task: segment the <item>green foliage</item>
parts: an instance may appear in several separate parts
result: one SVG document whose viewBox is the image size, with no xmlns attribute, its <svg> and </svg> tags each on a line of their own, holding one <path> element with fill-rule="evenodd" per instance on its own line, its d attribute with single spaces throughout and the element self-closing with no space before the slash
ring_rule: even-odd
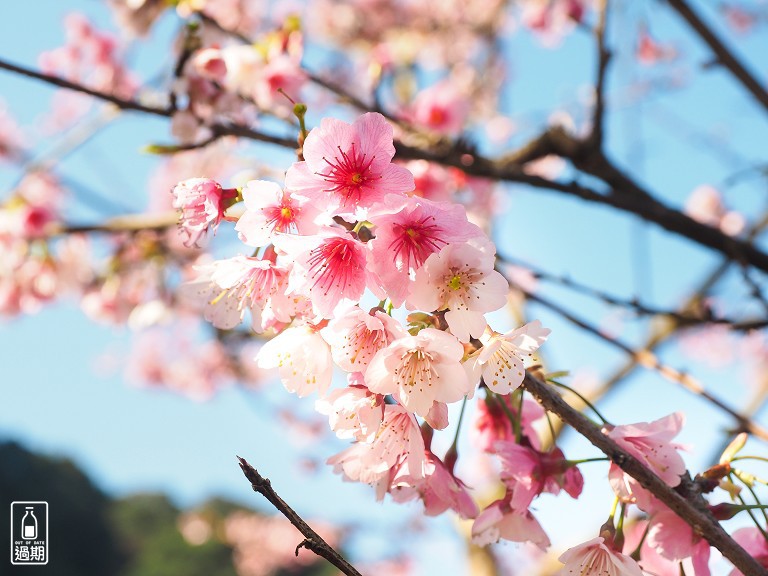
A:
<svg viewBox="0 0 768 576">
<path fill-rule="evenodd" d="M 191 545 L 184 540 L 177 526 L 180 513 L 164 495 L 156 494 L 134 495 L 117 501 L 113 505 L 112 518 L 117 534 L 129 553 L 129 561 L 119 576 L 237 576 L 232 564 L 232 549 L 213 537 L 200 546 Z"/>
</svg>

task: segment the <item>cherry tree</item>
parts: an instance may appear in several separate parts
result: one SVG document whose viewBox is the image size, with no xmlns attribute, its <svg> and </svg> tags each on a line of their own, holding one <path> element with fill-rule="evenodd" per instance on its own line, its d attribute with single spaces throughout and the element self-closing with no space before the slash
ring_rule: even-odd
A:
<svg viewBox="0 0 768 576">
<path fill-rule="evenodd" d="M 71 297 L 93 321 L 131 327 L 136 343 L 125 363 L 132 378 L 204 400 L 226 385 L 282 387 L 322 416 L 345 447 L 321 457 L 341 480 L 371 485 L 370 497 L 390 506 L 419 500 L 421 515 L 455 515 L 474 556 L 473 574 L 505 573 L 501 541 L 517 542 L 534 574 L 768 574 L 768 518 L 764 505 L 767 429 L 759 420 L 765 401 L 768 252 L 762 234 L 766 226 L 764 137 L 768 115 L 764 39 L 768 8 L 763 0 L 731 2 L 582 0 L 362 0 L 287 2 L 236 0 L 111 0 L 99 3 L 97 19 L 75 12 L 63 19 L 64 40 L 27 63 L 0 49 L 0 70 L 30 80 L 28 90 L 56 87 L 38 132 L 20 127 L 9 106 L 0 108 L 0 158 L 12 177 L 0 207 L 0 312 L 6 317 L 45 313 L 46 304 Z M 110 125 L 149 117 L 164 122 L 159 138 L 149 134 L 143 152 L 156 160 L 155 174 L 137 195 L 149 198 L 145 210 L 127 210 L 113 189 L 91 189 L 64 168 L 80 146 Z M 558 549 L 551 540 L 560 527 L 539 519 L 540 502 L 574 500 L 577 511 L 586 483 L 602 483 L 604 509 L 589 538 Z M 318 534 L 257 470 L 260 464 L 247 454 L 238 460 L 246 479 L 305 536 L 287 549 L 307 548 L 347 574 L 359 574 L 356 564 Z M 637 397 L 657 395 L 651 417 L 637 415 Z M 678 439 L 692 423 L 705 431 L 692 447 Z M 560 85 L 579 88 L 552 95 Z"/>
</svg>

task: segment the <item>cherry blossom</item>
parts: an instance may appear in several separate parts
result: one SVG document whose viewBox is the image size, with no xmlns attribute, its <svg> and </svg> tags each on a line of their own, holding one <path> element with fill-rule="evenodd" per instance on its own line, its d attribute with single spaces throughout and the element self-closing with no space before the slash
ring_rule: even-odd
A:
<svg viewBox="0 0 768 576">
<path fill-rule="evenodd" d="M 445 80 L 419 92 L 413 103 L 410 111 L 413 121 L 417 124 L 439 133 L 449 135 L 458 135 L 464 126 L 470 107 L 470 103 L 465 92 L 458 87 L 455 81 Z"/>
<path fill-rule="evenodd" d="M 204 317 L 218 328 L 227 329 L 233 328 L 241 322 L 247 309 L 252 313 L 252 328 L 258 332 L 263 331 L 261 314 L 268 305 L 286 322 L 290 320 L 290 316 L 284 316 L 289 309 L 288 298 L 284 295 L 288 271 L 276 265 L 273 260 L 239 256 L 196 267 L 202 276 L 182 288 L 182 295 L 201 301 L 204 305 Z"/>
<path fill-rule="evenodd" d="M 220 222 L 224 218 L 224 214 L 230 203 L 237 195 L 236 191 L 222 189 L 221 185 L 211 179 L 203 178 L 193 178 L 181 182 L 174 187 L 172 191 L 174 197 L 173 207 L 181 210 L 180 227 L 185 239 L 185 246 L 196 245 L 200 239 L 204 237 L 210 227 L 215 232 Z"/>
<path fill-rule="evenodd" d="M 317 390 L 321 396 L 325 394 L 331 383 L 333 365 L 330 349 L 320 334 L 316 326 L 308 324 L 300 324 L 286 329 L 264 345 L 256 356 L 259 368 L 278 368 L 281 380 L 287 390 L 303 397 Z"/>
<path fill-rule="evenodd" d="M 514 441 L 514 433 L 508 413 L 516 417 L 520 406 L 510 395 L 493 397 L 489 395 L 484 399 L 479 399 L 477 406 L 477 414 L 473 429 L 474 440 L 481 450 L 491 452 L 496 441 Z M 522 406 L 522 414 L 520 418 L 522 438 L 536 450 L 541 449 L 541 441 L 538 434 L 533 426 L 534 422 L 544 417 L 545 411 L 538 403 L 528 398 L 524 398 Z M 506 405 L 506 410 L 499 403 L 503 401 Z"/>
<path fill-rule="evenodd" d="M 372 484 L 378 484 L 377 497 L 381 499 L 389 486 L 389 471 L 400 463 L 413 478 L 424 478 L 425 447 L 420 430 L 413 416 L 401 406 L 388 404 L 384 406 L 384 416 L 378 431 L 369 442 L 359 442 L 327 460 L 334 468 L 334 472 L 343 474 L 347 479 Z M 386 480 L 384 484 L 380 483 L 382 479 Z"/>
<path fill-rule="evenodd" d="M 665 61 L 674 60 L 677 56 L 677 52 L 672 46 L 661 44 L 652 37 L 646 28 L 642 27 L 639 32 L 637 49 L 636 50 L 636 57 L 640 63 L 649 66 Z"/>
<path fill-rule="evenodd" d="M 312 130 L 306 138 L 303 149 L 305 161 L 292 164 L 286 175 L 286 187 L 316 203 L 323 205 L 330 214 L 347 216 L 354 215 L 364 218 L 366 210 L 376 202 L 381 202 L 388 193 L 403 194 L 414 189 L 413 176 L 406 169 L 390 162 L 394 156 L 393 129 L 379 113 L 365 113 L 351 124 L 331 118 L 324 118 L 319 127 Z"/>
<path fill-rule="evenodd" d="M 505 498 L 495 501 L 482 510 L 474 521 L 472 528 L 472 542 L 479 546 L 485 546 L 497 542 L 501 539 L 517 542 L 531 542 L 544 551 L 550 546 L 550 540 L 537 520 L 528 510 L 516 510 L 510 507 L 509 495 Z"/>
<path fill-rule="evenodd" d="M 518 510 L 527 509 L 535 497 L 546 491 L 557 495 L 563 488 L 571 497 L 576 498 L 580 495 L 584 481 L 577 467 L 569 464 L 565 459 L 561 450 L 557 448 L 547 452 L 541 452 L 507 441 L 499 441 L 494 446 L 494 452 L 500 457 L 502 464 L 501 478 L 507 487 L 511 506 Z"/>
<path fill-rule="evenodd" d="M 483 236 L 482 230 L 467 220 L 466 212 L 461 206 L 449 203 L 433 202 L 423 198 L 402 198 L 392 195 L 368 214 L 368 218 L 375 226 L 374 230 L 376 237 L 367 244 L 372 252 L 371 269 L 377 276 L 383 289 L 377 296 L 387 296 L 395 306 L 400 306 L 408 294 L 411 284 L 411 274 L 421 267 L 430 255 L 439 251 L 448 244 L 462 242 Z"/>
<path fill-rule="evenodd" d="M 643 572 L 637 563 L 630 557 L 610 549 L 606 544 L 604 537 L 598 537 L 571 548 L 561 555 L 558 559 L 565 565 L 556 574 L 564 576 L 572 574 L 582 576 L 592 575 L 609 576 L 642 576 Z"/>
<path fill-rule="evenodd" d="M 768 569 L 768 542 L 758 528 L 754 527 L 747 527 L 736 530 L 732 535 L 733 539 L 758 561 L 764 568 Z M 735 569 L 730 572 L 729 576 L 743 576 L 741 571 Z"/>
<path fill-rule="evenodd" d="M 738 212 L 726 209 L 721 193 L 714 187 L 707 185 L 702 185 L 694 189 L 687 201 L 685 207 L 685 212 L 694 219 L 707 225 L 719 228 L 727 235 L 737 235 L 742 232 L 746 224 L 744 216 Z"/>
<path fill-rule="evenodd" d="M 475 518 L 478 513 L 478 507 L 466 489 L 464 485 L 446 466 L 440 459 L 431 452 L 427 450 L 423 477 L 415 478 L 407 474 L 397 476 L 390 491 L 395 501 L 402 502 L 408 501 L 420 496 L 424 504 L 426 515 L 433 516 L 441 514 L 450 508 L 463 518 Z"/>
<path fill-rule="evenodd" d="M 674 562 L 678 562 L 691 557 L 695 576 L 710 576 L 710 571 L 708 565 L 710 554 L 710 546 L 708 542 L 694 533 L 693 529 L 682 519 L 655 499 L 647 537 L 649 545 L 663 557 Z"/>
<path fill-rule="evenodd" d="M 427 415 L 435 401 L 448 403 L 457 401 L 472 391 L 472 386 L 460 363 L 464 353 L 462 345 L 451 335 L 433 328 L 425 328 L 415 336 L 407 336 L 398 339 L 377 353 L 371 361 L 365 373 L 365 381 L 371 391 L 381 394 L 392 394 L 410 411 L 422 416 Z"/>
<path fill-rule="evenodd" d="M 330 345 L 334 361 L 339 367 L 348 372 L 364 372 L 377 352 L 391 344 L 394 340 L 407 336 L 406 332 L 399 323 L 380 309 L 374 309 L 369 312 L 364 311 L 358 307 L 354 306 L 338 314 L 321 333 Z"/>
<path fill-rule="evenodd" d="M 265 246 L 271 242 L 275 233 L 296 233 L 308 236 L 317 232 L 319 226 L 314 222 L 321 212 L 305 201 L 280 188 L 276 183 L 260 180 L 253 180 L 246 183 L 241 192 L 244 201 L 245 211 L 235 226 L 241 240 L 247 245 L 257 247 Z"/>
<path fill-rule="evenodd" d="M 345 232 L 335 228 L 325 227 L 315 236 L 296 236 L 283 234 L 274 238 L 274 243 L 293 263 L 289 283 L 289 293 L 302 294 L 311 300 L 315 313 L 324 318 L 331 318 L 337 306 L 341 303 L 354 303 L 360 301 L 367 285 L 374 281 L 367 269 L 368 251 L 363 243 Z"/>
<path fill-rule="evenodd" d="M 486 332 L 481 338 L 483 346 L 480 350 L 472 354 L 465 365 L 473 381 L 478 380 L 481 375 L 485 384 L 492 392 L 500 394 L 508 394 L 520 386 L 524 378 L 525 366 L 524 357 L 533 354 L 543 343 L 550 333 L 549 329 L 542 327 L 540 321 L 536 320 L 503 334 L 493 331 Z"/>
<path fill-rule="evenodd" d="M 371 393 L 365 386 L 351 385 L 346 388 L 331 391 L 326 398 L 315 401 L 315 408 L 319 413 L 329 416 L 330 427 L 339 438 L 351 438 L 363 442 L 368 440 L 380 428 L 384 411 L 384 405 L 383 396 Z"/>
<path fill-rule="evenodd" d="M 681 431 L 684 420 L 683 414 L 678 412 L 649 423 L 639 423 L 612 427 L 604 426 L 603 432 L 629 453 L 637 458 L 669 485 L 673 487 L 680 483 L 680 477 L 686 469 L 682 458 L 677 451 L 681 446 L 670 441 Z M 638 496 L 643 500 L 637 504 L 645 509 L 647 501 L 647 492 L 633 479 L 612 462 L 609 472 L 609 479 L 614 490 L 618 496 L 626 501 L 636 501 Z"/>
<path fill-rule="evenodd" d="M 445 319 L 452 333 L 463 342 L 469 342 L 470 338 L 480 337 L 486 329 L 485 313 L 500 309 L 506 302 L 506 297 L 509 287 L 504 277 L 493 269 L 494 258 L 492 253 L 484 252 L 469 244 L 450 244 L 427 258 L 424 264 L 416 273 L 412 290 L 406 302 L 409 308 L 427 310 L 446 310 Z"/>
</svg>

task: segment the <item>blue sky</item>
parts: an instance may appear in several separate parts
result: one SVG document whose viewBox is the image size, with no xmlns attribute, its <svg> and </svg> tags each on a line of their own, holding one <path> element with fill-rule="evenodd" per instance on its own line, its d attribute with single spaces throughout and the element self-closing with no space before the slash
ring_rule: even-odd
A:
<svg viewBox="0 0 768 576">
<path fill-rule="evenodd" d="M 104 355 L 121 356 L 131 345 L 127 329 L 100 326 L 85 319 L 74 302 L 61 302 L 34 316 L 5 321 L 0 327 L 0 437 L 18 440 L 35 450 L 74 458 L 103 488 L 116 495 L 142 490 L 163 490 L 180 504 L 191 505 L 215 494 L 251 504 L 258 503 L 235 464 L 235 453 L 248 458 L 270 477 L 284 498 L 308 515 L 383 527 L 401 525 L 419 506 L 376 505 L 369 488 L 341 482 L 324 468 L 309 477 L 296 462 L 296 455 L 308 452 L 276 428 L 271 405 L 295 406 L 294 400 L 274 381 L 267 392 L 268 402 L 237 388 L 225 389 L 209 402 L 197 403 L 169 393 L 139 389 L 100 368 Z M 692 79 L 683 89 L 666 92 L 639 105 L 626 106 L 626 86 L 662 73 L 633 65 L 630 55 L 638 15 L 647 20 L 655 37 L 672 40 L 688 61 L 701 63 L 708 56 L 700 44 L 683 33 L 676 16 L 663 9 L 649 10 L 626 2 L 615 15 L 610 34 L 619 50 L 610 77 L 608 103 L 617 109 L 608 126 L 608 143 L 618 163 L 670 203 L 679 207 L 697 184 L 719 184 L 732 173 L 763 158 L 767 119 L 723 71 L 673 70 L 668 74 Z M 671 308 L 719 260 L 711 253 L 627 216 L 540 190 L 510 185 L 493 235 L 501 251 L 554 272 L 618 294 L 638 295 L 652 303 Z M 576 32 L 557 50 L 544 50 L 527 34 L 514 35 L 505 46 L 514 66 L 506 111 L 532 130 L 517 137 L 521 144 L 547 117 L 542 112 L 561 106 L 578 113 L 593 74 L 592 43 L 586 35 Z M 146 203 L 146 177 L 158 160 L 138 152 L 145 143 L 170 141 L 166 121 L 125 114 L 66 160 L 61 170 L 92 188 L 111 192 L 137 211 Z M 621 396 L 612 396 L 601 408 L 615 422 L 653 420 L 679 408 L 692 414 L 679 441 L 696 447 L 685 457 L 694 471 L 710 459 L 726 420 L 695 398 L 646 371 L 631 377 Z M 44 0 L 17 4 L 0 20 L 1 58 L 35 67 L 38 52 L 62 43 L 61 15 L 81 9 L 106 27 L 111 25 L 102 3 L 84 0 L 66 3 Z M 608 513 L 611 494 L 600 465 L 590 465 L 583 500 L 542 498 L 539 508 L 543 525 L 555 518 L 562 528 L 551 535 L 556 546 L 567 547 L 591 536 Z M 543 352 L 551 370 L 592 370 L 599 375 L 609 374 L 623 356 L 534 304 L 529 312 L 554 330 Z M 23 125 L 31 125 L 45 108 L 53 91 L 39 84 L 0 73 L 1 96 Z M 738 404 L 745 397 L 737 366 L 718 371 L 695 365 L 672 348 L 663 353 L 671 365 L 692 370 L 712 390 Z M 462 553 L 451 544 L 451 519 L 433 520 L 438 534 L 420 549 L 424 559 L 438 550 L 446 564 L 446 574 L 463 573 Z M 765 182 L 753 181 L 728 190 L 728 200 L 751 216 L 764 205 Z M 168 18 L 157 32 L 156 51 L 136 51 L 136 68 L 145 79 L 160 69 L 155 55 L 176 24 Z M 605 306 L 567 295 L 572 309 L 598 326 L 617 321 Z M 768 36 L 758 33 L 739 41 L 738 50 L 747 55 L 766 54 Z M 565 441 L 566 454 L 574 458 L 592 456 L 591 448 L 570 434 Z M 358 537 L 361 548 L 386 553 L 386 542 L 361 530 Z M 736 165 L 707 143 L 721 138 L 743 164 Z M 315 447 L 314 460 L 322 461 L 342 444 Z M 80 203 L 71 216 L 85 221 L 98 215 Z M 768 75 L 765 60 L 752 57 L 750 64 L 763 79 Z M 0 182 L 6 188 L 17 176 L 3 167 Z M 288 168 L 288 156 L 274 155 L 276 165 Z M 732 304 L 745 296 L 730 290 L 725 296 Z M 629 327 L 622 337 L 632 339 L 643 331 Z M 564 296 L 564 289 L 547 288 L 546 295 Z"/>
</svg>

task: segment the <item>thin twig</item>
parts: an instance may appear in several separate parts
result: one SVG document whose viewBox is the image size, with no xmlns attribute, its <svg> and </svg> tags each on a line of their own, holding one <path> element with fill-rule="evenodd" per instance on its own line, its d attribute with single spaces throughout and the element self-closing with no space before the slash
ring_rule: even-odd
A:
<svg viewBox="0 0 768 576">
<path fill-rule="evenodd" d="M 251 484 L 253 490 L 261 494 L 298 529 L 305 538 L 296 548 L 296 556 L 302 547 L 306 548 L 321 557 L 327 560 L 348 576 L 361 576 L 361 574 L 307 524 L 276 492 L 272 487 L 270 480 L 260 475 L 245 459 L 238 456 L 239 464 L 244 474 Z"/>
<path fill-rule="evenodd" d="M 667 0 L 671 7 L 679 13 L 710 48 L 715 55 L 719 63 L 728 69 L 732 74 L 752 95 L 768 112 L 768 92 L 765 88 L 746 68 L 739 60 L 722 42 L 713 31 L 688 4 L 685 0 Z"/>
<path fill-rule="evenodd" d="M 763 328 L 768 326 L 768 317 L 764 317 L 738 320 L 730 317 L 714 316 L 708 308 L 701 308 L 697 312 L 665 309 L 650 306 L 635 298 L 622 298 L 576 281 L 567 276 L 553 274 L 528 263 L 497 253 L 497 259 L 501 262 L 525 268 L 535 279 L 558 284 L 570 289 L 577 293 L 591 297 L 610 305 L 630 310 L 640 316 L 661 316 L 670 318 L 675 322 L 678 328 L 712 324 L 723 325 L 734 331 L 745 332 Z"/>
<path fill-rule="evenodd" d="M 598 22 L 594 32 L 596 39 L 598 60 L 597 65 L 597 76 L 595 84 L 595 104 L 591 140 L 592 144 L 599 149 L 602 147 L 604 135 L 605 95 L 605 82 L 607 69 L 611 54 L 606 45 L 607 25 L 609 6 L 610 0 L 600 0 L 598 14 Z"/>
<path fill-rule="evenodd" d="M 735 419 L 737 423 L 737 430 L 748 432 L 768 442 L 768 430 L 757 424 L 747 417 L 741 414 L 722 400 L 704 389 L 702 385 L 690 375 L 662 363 L 654 353 L 647 349 L 637 350 L 617 339 L 609 336 L 588 322 L 578 317 L 558 304 L 544 297 L 529 292 L 508 278 L 510 282 L 530 300 L 538 303 L 555 312 L 570 322 L 630 356 L 637 364 L 656 371 L 670 381 L 677 384 L 696 395 L 706 400 Z"/>
</svg>

